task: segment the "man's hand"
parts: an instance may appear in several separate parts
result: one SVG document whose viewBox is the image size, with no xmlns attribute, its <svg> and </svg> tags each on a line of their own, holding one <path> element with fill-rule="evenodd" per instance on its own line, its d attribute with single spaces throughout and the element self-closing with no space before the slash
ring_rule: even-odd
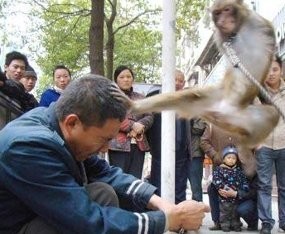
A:
<svg viewBox="0 0 285 234">
<path fill-rule="evenodd" d="M 205 216 L 205 212 L 209 212 L 211 210 L 210 209 L 206 204 L 192 200 L 188 200 L 180 203 L 176 205 L 173 209 L 169 210 L 168 216 L 169 226 L 169 230 L 172 231 L 176 231 L 182 228 L 185 230 L 195 230 L 199 229 L 202 224 L 202 221 Z"/>
<path fill-rule="evenodd" d="M 148 208 L 154 210 L 160 210 L 164 212 L 167 218 L 168 224 L 167 230 L 173 231 L 177 231 L 182 228 L 185 230 L 196 230 L 200 228 L 202 221 L 205 216 L 205 212 L 209 212 L 210 210 L 209 206 L 205 205 L 204 203 L 191 200 L 184 201 L 176 205 L 171 203 L 166 200 L 161 198 L 156 195 L 153 195 L 150 200 L 148 204 Z"/>
</svg>

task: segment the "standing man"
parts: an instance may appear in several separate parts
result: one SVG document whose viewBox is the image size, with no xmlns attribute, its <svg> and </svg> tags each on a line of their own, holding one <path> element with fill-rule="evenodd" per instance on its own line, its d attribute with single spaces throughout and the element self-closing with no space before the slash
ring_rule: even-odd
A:
<svg viewBox="0 0 285 234">
<path fill-rule="evenodd" d="M 175 146 L 176 144 L 175 153 L 175 202 L 176 204 L 182 201 L 186 200 L 187 173 L 187 162 L 189 155 L 187 147 L 186 123 L 186 119 L 180 119 L 176 118 L 176 129 Z M 154 113 L 154 121 L 152 126 L 147 132 L 150 145 L 151 149 L 150 150 L 152 157 L 151 169 L 150 178 L 150 183 L 157 187 L 158 187 L 157 194 L 160 195 L 161 191 L 161 127 L 161 113 Z M 175 70 L 175 85 L 176 91 L 182 90 L 185 83 L 185 79 L 184 74 L 179 70 Z M 161 90 L 157 90 L 153 92 L 148 94 L 147 96 L 157 95 Z"/>
<path fill-rule="evenodd" d="M 177 205 L 172 204 L 154 194 L 156 188 L 130 175 L 122 173 L 121 169 L 114 167 L 110 167 L 106 161 L 93 155 L 102 152 L 106 152 L 109 140 L 115 137 L 126 114 L 127 110 L 124 104 L 116 98 L 121 93 L 110 80 L 99 76 L 90 74 L 76 80 L 70 84 L 57 101 L 48 107 L 35 108 L 7 125 L 0 132 L 0 229 L 0 233 L 41 234 L 69 233 L 100 234 L 109 233 L 113 234 L 122 233 L 162 233 L 168 230 L 172 231 L 198 229 L 208 208 L 205 204 L 192 201 L 185 201 Z M 133 213 L 118 208 L 118 201 L 122 196 L 135 206 L 137 211 L 146 211 L 143 213 Z"/>
<path fill-rule="evenodd" d="M 29 65 L 28 66 L 21 79 L 20 80 L 20 81 L 23 85 L 24 86 L 26 95 L 25 94 L 27 101 L 27 105 L 30 106 L 30 109 L 37 107 L 39 104 L 37 100 L 32 93 L 30 93 L 34 88 L 36 84 L 37 80 L 37 75 L 34 69 Z"/>
<path fill-rule="evenodd" d="M 23 77 L 25 71 L 28 66 L 28 62 L 27 57 L 23 54 L 19 52 L 15 51 L 13 51 L 11 52 L 6 54 L 5 62 L 5 66 L 4 66 L 7 79 L 10 79 L 18 81 Z"/>
<path fill-rule="evenodd" d="M 5 63 L 5 76 L 2 77 L 3 82 L 0 82 L 0 90 L 5 94 L 12 99 L 16 100 L 20 105 L 23 112 L 25 112 L 37 106 L 37 102 L 33 96 L 26 91 L 24 85 L 20 81 L 23 77 L 28 66 L 28 61 L 25 55 L 21 53 L 16 51 L 11 52 L 6 54 Z"/>
<path fill-rule="evenodd" d="M 285 124 L 284 119 L 280 117 L 278 124 L 260 147 L 256 150 L 258 185 L 258 211 L 259 217 L 262 222 L 262 228 L 260 232 L 262 234 L 270 234 L 275 222 L 275 221 L 272 217 L 272 185 L 273 167 L 275 168 L 277 181 L 278 195 L 279 226 L 282 231 L 285 231 L 285 169 Z M 273 102 L 277 104 L 281 108 L 284 113 L 285 109 L 285 84 L 282 78 L 282 62 L 280 58 L 276 56 L 273 61 L 267 78 L 265 81 L 265 86 L 271 95 Z"/>
</svg>

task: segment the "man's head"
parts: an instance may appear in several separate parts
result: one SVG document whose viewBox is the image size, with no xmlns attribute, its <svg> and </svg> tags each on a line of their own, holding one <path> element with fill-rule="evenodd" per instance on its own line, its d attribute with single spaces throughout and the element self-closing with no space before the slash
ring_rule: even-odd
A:
<svg viewBox="0 0 285 234">
<path fill-rule="evenodd" d="M 274 89 L 278 89 L 279 88 L 282 77 L 282 61 L 280 57 L 276 56 L 275 56 L 271 64 L 271 65 L 267 78 L 266 77 L 265 83 L 270 87 Z"/>
<path fill-rule="evenodd" d="M 37 75 L 33 68 L 30 66 L 28 66 L 26 70 L 23 75 L 23 76 L 20 80 L 20 81 L 24 86 L 26 91 L 29 92 L 33 90 L 36 84 L 37 79 Z"/>
<path fill-rule="evenodd" d="M 178 70 L 175 70 L 175 87 L 176 91 L 181 90 L 182 90 L 185 84 L 185 77 L 182 71 Z"/>
<path fill-rule="evenodd" d="M 120 124 L 125 117 L 127 110 L 126 106 L 115 98 L 111 93 L 111 90 L 113 86 L 111 81 L 103 77 L 96 75 L 88 74 L 79 79 L 75 80 L 68 85 L 56 103 L 56 115 L 59 120 L 60 126 L 63 133 L 64 137 L 77 160 L 82 161 L 92 154 L 107 150 L 108 141 L 115 137 L 119 130 Z"/>
<path fill-rule="evenodd" d="M 55 86 L 60 89 L 64 90 L 70 82 L 71 80 L 71 73 L 69 69 L 66 66 L 62 65 L 58 65 L 54 68 L 53 73 L 53 77 Z"/>
<path fill-rule="evenodd" d="M 13 79 L 19 81 L 22 77 L 25 71 L 28 66 L 28 62 L 27 57 L 23 54 L 19 52 L 15 51 L 13 51 L 11 52 L 6 54 L 5 63 L 5 72 L 8 79 Z"/>
</svg>

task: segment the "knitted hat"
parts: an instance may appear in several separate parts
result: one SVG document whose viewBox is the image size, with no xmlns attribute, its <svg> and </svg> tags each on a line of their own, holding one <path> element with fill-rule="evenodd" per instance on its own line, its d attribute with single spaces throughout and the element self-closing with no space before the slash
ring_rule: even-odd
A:
<svg viewBox="0 0 285 234">
<path fill-rule="evenodd" d="M 223 159 L 226 155 L 231 154 L 235 154 L 238 158 L 238 151 L 236 147 L 234 146 L 228 146 L 224 148 L 222 152 Z"/>
<path fill-rule="evenodd" d="M 24 73 L 23 77 L 29 77 L 27 76 L 31 77 L 35 77 L 37 80 L 37 75 L 34 69 L 29 65 L 27 66 L 29 67 L 27 67 L 25 72 Z"/>
</svg>

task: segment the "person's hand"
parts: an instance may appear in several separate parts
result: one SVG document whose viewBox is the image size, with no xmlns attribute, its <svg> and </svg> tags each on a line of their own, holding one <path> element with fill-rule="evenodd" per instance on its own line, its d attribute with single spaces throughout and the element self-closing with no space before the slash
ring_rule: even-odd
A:
<svg viewBox="0 0 285 234">
<path fill-rule="evenodd" d="M 199 229 L 202 224 L 202 221 L 205 216 L 205 212 L 209 212 L 210 210 L 209 206 L 201 202 L 199 202 L 192 200 L 186 200 L 176 205 L 171 209 L 165 212 L 168 216 L 169 228 L 170 231 L 177 231 L 182 228 L 185 230 L 195 230 Z"/>
<path fill-rule="evenodd" d="M 237 195 L 237 191 L 233 190 L 233 189 L 229 187 L 226 189 L 219 189 L 218 192 L 222 197 L 229 198 L 235 198 Z"/>
<path fill-rule="evenodd" d="M 138 134 L 143 134 L 145 126 L 142 124 L 138 122 L 135 122 L 132 126 L 132 130 L 133 130 Z"/>
<path fill-rule="evenodd" d="M 149 203 L 148 203 L 147 207 L 152 210 L 160 210 L 164 212 L 166 216 L 168 221 L 168 225 L 167 229 L 171 231 L 178 231 L 182 228 L 185 230 L 198 230 L 202 223 L 202 220 L 205 216 L 205 212 L 209 212 L 210 210 L 209 206 L 205 205 L 204 203 L 191 200 L 184 201 L 176 205 L 154 194 L 150 199 Z"/>
<path fill-rule="evenodd" d="M 213 156 L 212 160 L 214 165 L 218 166 L 219 165 L 222 163 L 222 159 L 220 155 L 217 153 Z"/>
</svg>

